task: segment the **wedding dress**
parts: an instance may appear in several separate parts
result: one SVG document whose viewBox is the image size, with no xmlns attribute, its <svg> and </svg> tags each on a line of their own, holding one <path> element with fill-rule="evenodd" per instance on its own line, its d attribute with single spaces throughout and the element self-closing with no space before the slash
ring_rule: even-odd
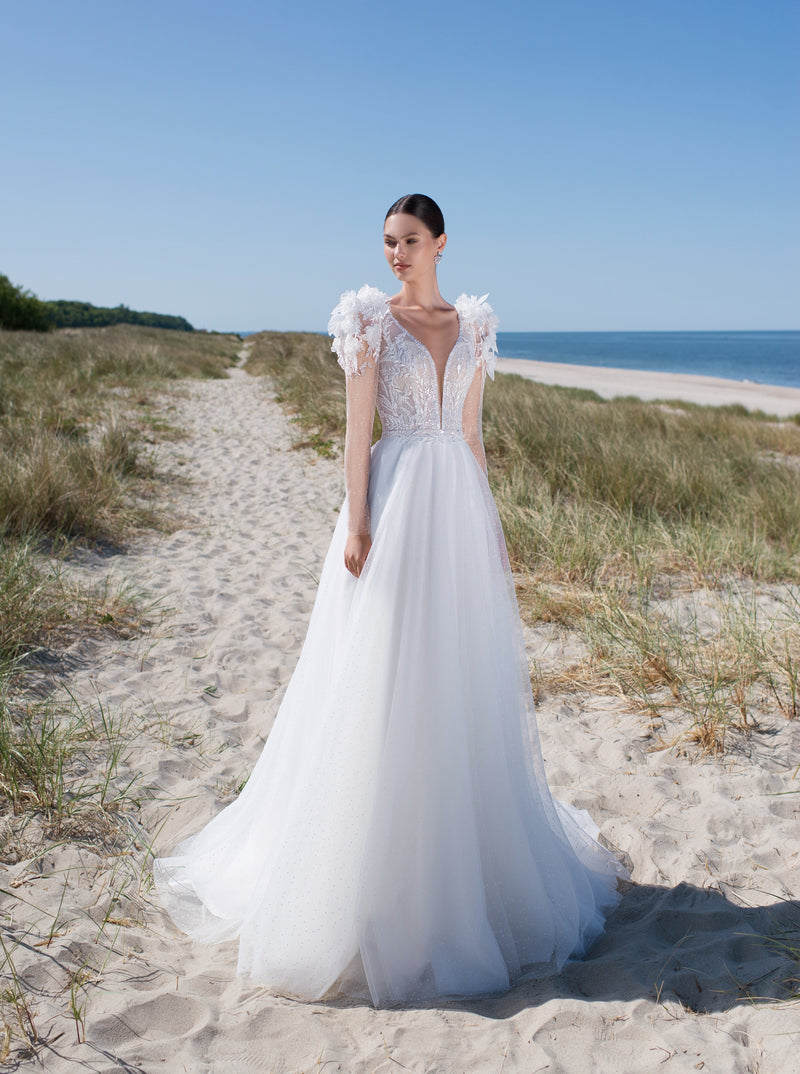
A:
<svg viewBox="0 0 800 1074">
<path fill-rule="evenodd" d="M 553 800 L 544 777 L 526 655 L 501 524 L 487 480 L 481 429 L 484 376 L 494 377 L 496 316 L 484 298 L 462 295 L 456 301 L 459 335 L 445 365 L 442 387 L 431 353 L 396 320 L 385 293 L 366 286 L 343 294 L 327 326 L 348 385 L 344 504 L 332 535 L 304 645 L 261 756 L 238 799 L 153 867 L 157 889 L 176 924 L 201 941 L 239 937 L 238 970 L 278 992 L 311 1000 L 343 993 L 383 1005 L 503 991 L 524 977 L 547 975 L 588 950 L 618 899 L 617 878 L 627 874 L 611 853 L 599 844 L 589 816 Z M 342 558 L 348 533 L 371 533 L 372 545 L 359 579 L 347 571 Z M 382 438 L 371 448 L 375 405 L 382 423 Z"/>
</svg>

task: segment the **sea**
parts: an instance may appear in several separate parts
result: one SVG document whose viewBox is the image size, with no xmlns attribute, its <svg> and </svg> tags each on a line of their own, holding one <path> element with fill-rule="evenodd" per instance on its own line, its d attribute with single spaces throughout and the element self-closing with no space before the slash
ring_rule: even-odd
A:
<svg viewBox="0 0 800 1074">
<path fill-rule="evenodd" d="M 685 374 L 695 374 L 763 384 L 800 388 L 800 331 L 775 331 L 550 332 L 497 332 L 498 352 L 501 357 L 561 363 Z"/>
</svg>

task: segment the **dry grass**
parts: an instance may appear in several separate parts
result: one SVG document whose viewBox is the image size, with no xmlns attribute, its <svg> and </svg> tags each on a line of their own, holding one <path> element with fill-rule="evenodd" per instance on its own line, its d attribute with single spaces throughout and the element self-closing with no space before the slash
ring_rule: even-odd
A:
<svg viewBox="0 0 800 1074">
<path fill-rule="evenodd" d="M 64 647 L 91 632 L 129 636 L 149 613 L 137 595 L 114 585 L 88 588 L 69 567 L 76 542 L 119 550 L 131 533 L 155 520 L 152 496 L 168 477 L 156 472 L 149 445 L 181 433 L 163 419 L 159 398 L 165 388 L 188 376 L 220 376 L 234 362 L 240 339 L 122 327 L 53 333 L 47 336 L 0 332 L 0 859 L 6 866 L 24 862 L 33 875 L 62 859 L 74 863 L 76 845 L 103 875 L 105 913 L 97 925 L 96 957 L 106 957 L 122 927 L 137 913 L 144 855 L 136 840 L 142 773 L 131 752 L 136 737 L 167 734 L 167 720 L 160 718 L 155 728 L 143 713 L 112 710 L 99 701 L 86 705 L 52 693 Z M 84 1034 L 88 986 L 97 976 L 81 955 L 71 969 L 69 949 L 62 953 L 64 968 L 70 970 L 62 996 L 41 987 L 42 950 L 58 948 L 88 875 L 80 869 L 65 877 L 63 897 L 49 925 L 27 926 L 26 871 L 4 890 L 0 943 L 0 1066 L 17 1065 L 46 1053 L 51 1031 L 42 1033 L 40 1009 L 62 1004 L 80 1042 Z"/>
<path fill-rule="evenodd" d="M 234 359 L 239 342 L 237 337 L 211 336 L 125 326 L 102 329 L 65 330 L 45 335 L 34 333 L 0 333 L 0 537 L 7 539 L 35 536 L 59 540 L 76 537 L 116 545 L 135 521 L 153 521 L 145 509 L 134 501 L 133 488 L 139 492 L 153 476 L 152 463 L 143 450 L 143 443 L 157 428 L 143 420 L 138 407 L 150 392 L 184 376 L 221 376 Z"/>
<path fill-rule="evenodd" d="M 99 701 L 92 707 L 50 698 L 42 701 L 11 700 L 0 694 L 0 815 L 6 818 L 0 856 L 3 861 L 15 860 L 19 852 L 14 850 L 32 815 L 39 817 L 39 829 L 45 841 L 65 837 L 110 851 L 116 849 L 121 833 L 116 817 L 125 807 L 136 805 L 135 789 L 141 774 L 128 768 L 128 744 L 141 727 L 122 713 L 110 711 Z M 8 821 L 8 810 L 23 821 L 19 824 Z"/>
<path fill-rule="evenodd" d="M 623 399 L 606 402 L 591 392 L 541 386 L 514 375 L 499 375 L 485 393 L 484 432 L 492 489 L 499 509 L 516 578 L 521 612 L 528 623 L 554 622 L 582 633 L 592 655 L 586 664 L 550 674 L 537 685 L 554 690 L 611 690 L 651 713 L 669 708 L 684 713 L 687 734 L 707 750 L 723 750 L 732 729 L 753 729 L 759 704 L 778 708 L 788 719 L 797 717 L 799 651 L 797 590 L 790 585 L 800 580 L 800 426 L 734 407 L 713 408 Z M 247 371 L 272 377 L 277 395 L 303 430 L 301 441 L 329 454 L 341 453 L 345 426 L 345 383 L 326 336 L 308 333 L 264 333 L 255 337 Z M 658 595 L 709 587 L 704 599 L 716 609 L 713 631 L 699 630 L 700 609 L 677 622 Z M 783 582 L 783 611 L 764 617 L 753 584 L 770 587 Z"/>
<path fill-rule="evenodd" d="M 515 570 L 545 575 L 550 581 L 597 583 L 622 576 L 640 580 L 664 572 L 688 572 L 700 578 L 718 579 L 730 573 L 766 580 L 800 580 L 800 426 L 748 414 L 740 407 L 669 406 L 630 399 L 606 401 L 589 392 L 543 386 L 513 375 L 500 375 L 485 390 L 484 433 L 492 485 Z M 345 425 L 345 380 L 330 350 L 329 338 L 318 334 L 269 332 L 252 337 L 253 348 L 246 369 L 255 375 L 268 373 L 276 383 L 277 395 L 305 431 L 303 443 L 322 444 L 327 454 L 341 451 Z"/>
<path fill-rule="evenodd" d="M 537 385 L 516 376 L 500 376 L 486 395 L 484 430 L 495 495 L 505 528 L 512 562 L 519 569 L 544 571 L 548 576 L 592 583 L 622 573 L 631 579 L 664 571 L 688 571 L 704 578 L 719 578 L 729 573 L 774 580 L 800 578 L 800 473 L 791 461 L 800 455 L 800 429 L 796 425 L 752 418 L 737 408 L 674 408 L 629 399 L 605 401 L 572 391 Z"/>
<path fill-rule="evenodd" d="M 175 430 L 150 414 L 150 403 L 165 386 L 187 376 L 218 377 L 233 363 L 241 342 L 238 337 L 210 336 L 119 325 L 108 329 L 65 330 L 48 334 L 0 332 L 0 816 L 41 817 L 52 838 L 69 831 L 70 838 L 116 839 L 113 817 L 130 791 L 130 782 L 118 783 L 128 733 L 121 719 L 98 706 L 93 712 L 57 702 L 47 696 L 55 653 L 81 634 L 101 632 L 126 637 L 140 625 L 144 612 L 137 595 L 108 585 L 91 588 L 78 584 L 64 566 L 76 541 L 119 548 L 134 528 L 154 521 L 150 495 L 159 479 L 147 446 L 159 435 L 175 436 Z M 14 841 L 19 833 L 14 824 L 5 834 Z"/>
<path fill-rule="evenodd" d="M 156 516 L 149 502 L 157 476 L 148 445 L 159 436 L 175 436 L 175 430 L 149 412 L 155 394 L 182 377 L 223 377 L 241 345 L 239 338 L 120 325 L 101 329 L 62 330 L 48 334 L 0 331 L 0 671 L 7 689 L 10 671 L 20 671 L 29 652 L 82 629 L 128 630 L 135 618 L 129 598 L 107 590 L 87 591 L 65 581 L 62 561 L 75 540 L 118 548 L 134 527 L 153 523 Z"/>
<path fill-rule="evenodd" d="M 187 376 L 220 377 L 233 362 L 240 343 L 238 337 L 185 333 L 120 325 L 102 329 L 64 330 L 52 333 L 0 332 L 0 665 L 16 658 L 29 645 L 41 643 L 57 622 L 75 623 L 82 603 L 88 622 L 114 613 L 106 606 L 66 597 L 54 553 L 77 540 L 118 548 L 134 527 L 153 523 L 157 517 L 150 503 L 157 475 L 147 445 L 160 435 L 174 435 L 174 431 L 152 416 L 148 404 L 158 389 Z"/>
<path fill-rule="evenodd" d="M 800 716 L 798 689 L 800 670 L 800 590 L 796 587 L 782 587 L 767 601 L 751 588 L 732 585 L 723 591 L 695 593 L 657 601 L 645 592 L 632 598 L 627 592 L 604 591 L 588 610 L 582 626 L 591 648 L 591 659 L 584 672 L 587 684 L 600 677 L 620 688 L 626 697 L 657 716 L 669 709 L 681 713 L 686 736 L 708 752 L 723 752 L 731 732 L 748 732 L 759 727 L 760 712 L 778 709 L 788 720 Z"/>
<path fill-rule="evenodd" d="M 276 398 L 289 412 L 301 430 L 294 447 L 310 446 L 326 457 L 334 456 L 342 451 L 345 428 L 345 385 L 344 376 L 331 351 L 329 338 L 315 333 L 265 332 L 249 338 L 252 348 L 245 367 L 246 371 L 256 376 L 268 374 L 276 385 Z M 375 417 L 375 436 L 380 436 L 380 421 Z"/>
</svg>

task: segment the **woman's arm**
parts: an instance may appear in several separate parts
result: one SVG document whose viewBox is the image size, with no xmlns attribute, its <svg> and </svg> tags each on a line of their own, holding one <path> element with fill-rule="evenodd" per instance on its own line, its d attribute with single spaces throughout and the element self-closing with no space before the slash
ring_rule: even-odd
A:
<svg viewBox="0 0 800 1074">
<path fill-rule="evenodd" d="M 482 435 L 482 403 L 485 378 L 485 366 L 481 363 L 477 363 L 471 384 L 466 396 L 462 413 L 462 431 L 465 439 L 483 472 L 487 475 L 487 465 Z"/>
<path fill-rule="evenodd" d="M 351 290 L 343 293 L 329 320 L 328 331 L 333 337 L 332 348 L 346 375 L 346 409 L 347 419 L 344 462 L 347 505 L 348 536 L 345 549 L 345 565 L 357 578 L 360 574 L 371 545 L 371 524 L 368 496 L 372 433 L 376 403 L 378 376 L 377 366 L 382 344 L 382 317 L 385 312 L 387 296 L 377 289 L 365 284 L 358 292 Z"/>
<path fill-rule="evenodd" d="M 344 464 L 348 519 L 348 538 L 345 549 L 345 566 L 358 578 L 371 546 L 371 522 L 368 497 L 369 485 L 369 471 L 378 377 L 377 363 L 371 354 L 365 339 L 360 349 L 354 372 L 348 372 L 346 379 L 346 426 Z"/>
<path fill-rule="evenodd" d="M 491 307 L 486 300 L 487 294 L 480 297 L 463 295 L 456 300 L 460 320 L 470 325 L 475 358 L 475 370 L 464 404 L 462 415 L 462 432 L 480 467 L 487 475 L 487 465 L 482 434 L 482 404 L 486 376 L 493 380 L 496 361 L 496 329 L 499 322 Z"/>
</svg>

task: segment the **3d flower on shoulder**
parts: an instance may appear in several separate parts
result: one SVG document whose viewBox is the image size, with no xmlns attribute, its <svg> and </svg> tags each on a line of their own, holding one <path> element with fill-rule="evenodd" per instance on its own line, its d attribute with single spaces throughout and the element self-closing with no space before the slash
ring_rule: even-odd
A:
<svg viewBox="0 0 800 1074">
<path fill-rule="evenodd" d="M 487 301 L 488 293 L 480 296 L 462 294 L 455 302 L 460 318 L 473 326 L 476 340 L 476 361 L 485 366 L 486 372 L 490 379 L 494 379 L 497 356 L 496 331 L 500 321 Z"/>
<path fill-rule="evenodd" d="M 344 292 L 331 314 L 328 325 L 328 333 L 333 336 L 332 349 L 337 355 L 337 359 L 347 375 L 352 376 L 360 374 L 365 367 L 375 363 L 368 358 L 359 362 L 359 356 L 366 340 L 369 355 L 377 355 L 380 349 L 381 337 L 381 318 L 386 311 L 386 295 L 378 289 L 369 285 L 363 285 L 358 292 L 351 290 Z"/>
</svg>

